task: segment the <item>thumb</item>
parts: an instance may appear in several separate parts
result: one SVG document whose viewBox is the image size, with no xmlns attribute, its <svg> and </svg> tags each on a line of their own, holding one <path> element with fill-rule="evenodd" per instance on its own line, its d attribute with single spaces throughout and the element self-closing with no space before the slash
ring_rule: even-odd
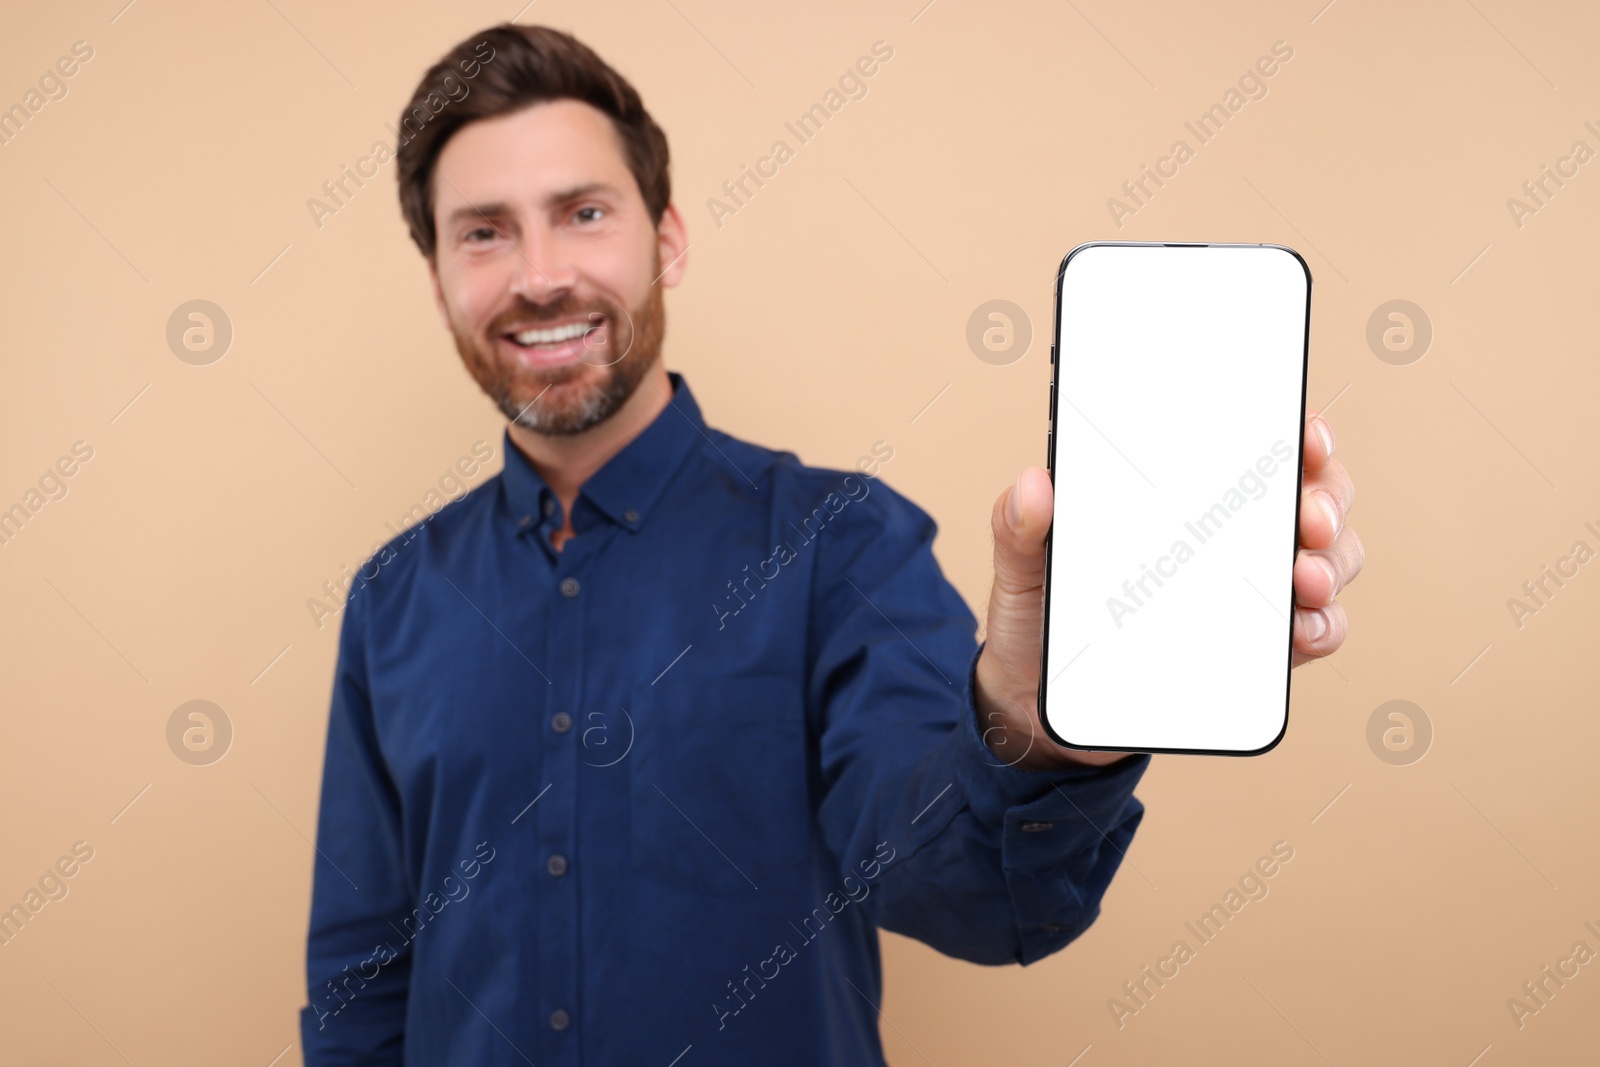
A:
<svg viewBox="0 0 1600 1067">
<path fill-rule="evenodd" d="M 1041 597 L 1044 578 L 1044 541 L 1053 517 L 1053 486 L 1048 472 L 1037 466 L 1023 470 L 1015 483 L 996 500 L 992 520 L 995 550 L 995 579 L 991 609 L 993 615 L 994 599 L 1019 597 L 1028 598 L 1032 613 L 1036 615 L 1041 607 L 1034 599 Z"/>
<path fill-rule="evenodd" d="M 989 701 L 1001 708 L 1031 708 L 1037 687 L 1043 632 L 1044 542 L 1053 514 L 1053 486 L 1047 471 L 1036 467 L 1023 470 L 1014 485 L 999 496 L 993 509 L 994 559 L 994 582 L 987 607 L 984 651 L 978 666 L 979 684 Z"/>
</svg>

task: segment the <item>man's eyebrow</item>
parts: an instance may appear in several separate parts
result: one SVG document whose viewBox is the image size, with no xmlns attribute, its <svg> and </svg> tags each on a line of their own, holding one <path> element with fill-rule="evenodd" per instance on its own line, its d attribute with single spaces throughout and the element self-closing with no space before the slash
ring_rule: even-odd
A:
<svg viewBox="0 0 1600 1067">
<path fill-rule="evenodd" d="M 511 214 L 511 208 L 502 201 L 482 204 L 469 204 L 454 209 L 446 219 L 447 226 L 453 226 L 464 220 L 473 219 L 491 219 Z M 559 190 L 545 197 L 545 205 L 553 207 L 595 194 L 618 194 L 617 188 L 605 182 L 589 182 L 563 190 Z"/>
<path fill-rule="evenodd" d="M 492 218 L 509 214 L 510 210 L 508 206 L 502 203 L 489 203 L 478 205 L 470 204 L 456 208 L 449 215 L 446 220 L 447 226 L 452 226 L 465 219 Z"/>
<path fill-rule="evenodd" d="M 607 183 L 597 181 L 582 184 L 568 189 L 555 192 L 546 197 L 546 204 L 552 206 L 558 205 L 598 193 L 616 195 L 619 190 Z"/>
</svg>

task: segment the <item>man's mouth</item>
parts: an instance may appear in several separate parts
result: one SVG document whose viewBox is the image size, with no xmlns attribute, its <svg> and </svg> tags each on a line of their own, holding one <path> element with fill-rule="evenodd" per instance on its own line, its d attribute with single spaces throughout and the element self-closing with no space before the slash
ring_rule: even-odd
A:
<svg viewBox="0 0 1600 1067">
<path fill-rule="evenodd" d="M 606 338 L 602 332 L 607 324 L 605 317 L 598 314 L 592 314 L 579 319 L 544 327 L 529 327 L 504 333 L 502 336 L 524 364 L 541 368 L 568 363 L 582 358 L 588 348 L 603 344 Z"/>
</svg>

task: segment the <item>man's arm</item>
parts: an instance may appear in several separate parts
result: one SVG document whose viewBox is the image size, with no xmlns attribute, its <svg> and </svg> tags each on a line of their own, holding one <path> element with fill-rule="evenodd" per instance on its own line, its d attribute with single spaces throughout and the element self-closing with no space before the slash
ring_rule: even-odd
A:
<svg viewBox="0 0 1600 1067">
<path fill-rule="evenodd" d="M 1144 811 L 1131 794 L 1150 757 L 1123 754 L 1108 768 L 1078 765 L 1049 771 L 1022 770 L 994 754 L 983 739 L 973 698 L 972 672 L 978 660 L 974 617 L 932 556 L 936 526 L 924 512 L 880 483 L 874 485 L 866 515 L 844 517 L 822 539 L 813 616 L 813 658 L 809 698 L 822 712 L 821 759 L 825 792 L 819 815 L 825 838 L 841 860 L 845 888 L 882 927 L 920 940 L 946 954 L 981 964 L 1031 963 L 1063 947 L 1089 927 Z"/>
<path fill-rule="evenodd" d="M 301 1011 L 302 1047 L 306 1066 L 401 1064 L 403 1057 L 404 1026 L 411 965 L 410 946 L 399 929 L 413 908 L 402 864 L 401 805 L 378 745 L 370 702 L 365 653 L 368 595 L 352 594 L 342 624 L 323 775 L 307 953 L 308 1006 Z"/>
</svg>

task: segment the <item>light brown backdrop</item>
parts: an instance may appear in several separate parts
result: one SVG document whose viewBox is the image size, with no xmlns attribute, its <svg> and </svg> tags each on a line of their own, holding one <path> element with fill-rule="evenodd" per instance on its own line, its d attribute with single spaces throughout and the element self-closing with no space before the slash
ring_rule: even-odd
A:
<svg viewBox="0 0 1600 1067">
<path fill-rule="evenodd" d="M 1513 1064 L 1578 1063 L 1600 1036 L 1600 964 L 1589 964 L 1519 1029 L 1505 1003 L 1600 924 L 1594 781 L 1600 564 L 1587 564 L 1519 627 L 1506 602 L 1580 540 L 1600 549 L 1594 330 L 1600 162 L 1588 162 L 1536 212 L 1516 220 L 1506 201 L 1582 141 L 1600 151 L 1599 12 L 1578 2 L 1312 0 L 1186 4 L 904 2 L 780 7 L 687 0 L 584 4 L 539 0 L 520 16 L 574 31 L 633 79 L 672 140 L 675 191 L 693 240 L 686 285 L 669 295 L 668 366 L 688 374 L 712 424 L 819 464 L 847 467 L 881 438 L 896 450 L 883 476 L 940 520 L 939 559 L 977 611 L 989 588 L 991 502 L 1022 466 L 1043 463 L 1052 275 L 1063 252 L 1088 239 L 1272 241 L 1301 249 L 1315 274 L 1310 405 L 1331 405 L 1369 564 L 1346 597 L 1352 636 L 1335 661 L 1297 670 L 1287 739 L 1261 759 L 1157 757 L 1139 790 L 1149 812 L 1094 928 L 1061 954 L 1029 969 L 973 967 L 888 935 L 884 1038 L 893 1064 Z M 305 202 L 382 138 L 421 71 L 457 38 L 518 14 L 518 4 L 98 2 L 9 8 L 0 45 L 0 105 L 19 101 L 78 40 L 94 55 L 0 152 L 4 377 L 0 400 L 0 507 L 17 503 L 80 440 L 94 455 L 0 552 L 2 905 L 18 900 L 78 840 L 94 854 L 0 955 L 0 1044 L 9 1063 L 294 1064 L 320 760 L 337 626 L 316 627 L 306 606 L 481 439 L 499 451 L 501 421 L 458 364 L 397 213 L 392 163 L 318 228 Z M 1119 1030 L 1107 1004 L 1280 839 L 1295 851 L 1271 885 Z M 705 202 L 759 156 L 877 40 L 895 50 L 868 88 L 719 228 Z M 165 339 L 168 316 L 193 298 L 219 304 L 235 332 L 226 356 L 204 367 L 179 361 Z M 193 767 L 168 748 L 168 717 L 194 698 L 220 705 L 235 730 L 225 759 Z M 1025 308 L 1035 339 L 1006 367 L 978 360 L 965 341 L 968 315 L 992 298 Z M 1368 747 L 1368 718 L 1390 699 L 1418 705 L 1435 732 L 1424 759 L 1397 767 Z M 1409 299 L 1432 321 L 1431 348 L 1408 366 L 1381 361 L 1366 340 L 1375 308 Z M 1184 130 L 1280 40 L 1294 55 L 1205 146 Z M 1182 137 L 1196 155 L 1119 228 L 1105 202 Z"/>
</svg>

